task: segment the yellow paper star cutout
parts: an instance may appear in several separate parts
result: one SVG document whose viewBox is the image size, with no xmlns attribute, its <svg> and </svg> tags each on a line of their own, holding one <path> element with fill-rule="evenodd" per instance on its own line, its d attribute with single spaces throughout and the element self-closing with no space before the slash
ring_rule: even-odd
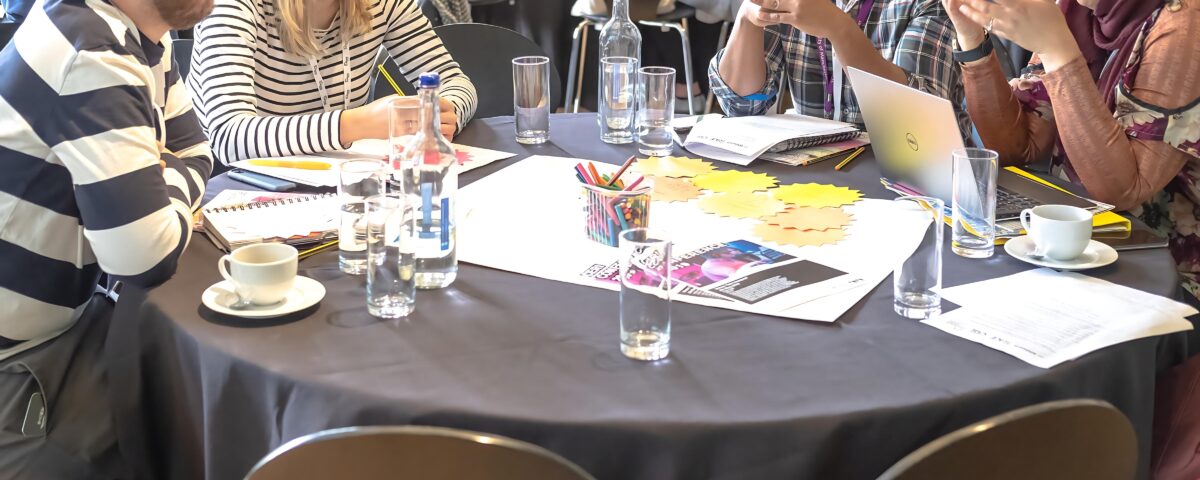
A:
<svg viewBox="0 0 1200 480">
<path fill-rule="evenodd" d="M 693 183 L 697 186 L 715 192 L 742 193 L 766 190 L 777 185 L 777 178 L 761 173 L 728 170 L 730 171 L 716 171 L 695 177 Z"/>
<path fill-rule="evenodd" d="M 644 159 L 638 159 L 637 168 L 643 175 L 659 177 L 692 177 L 714 171 L 715 167 L 709 162 L 700 159 L 685 157 L 651 157 Z"/>
<path fill-rule="evenodd" d="M 700 188 L 687 179 L 663 177 L 655 177 L 653 180 L 653 189 L 651 195 L 652 200 L 659 201 L 672 202 L 687 201 L 698 197 L 702 192 Z"/>
<path fill-rule="evenodd" d="M 849 224 L 852 217 L 841 208 L 831 207 L 818 208 L 814 207 L 794 207 L 780 213 L 763 219 L 766 223 L 792 229 L 805 230 L 823 230 L 841 228 Z"/>
<path fill-rule="evenodd" d="M 824 184 L 810 183 L 806 184 L 792 184 L 781 186 L 773 190 L 774 198 L 797 206 L 814 207 L 835 207 L 854 203 L 860 199 L 862 195 L 859 191 L 847 188 Z"/>
<path fill-rule="evenodd" d="M 773 199 L 765 193 L 717 193 L 700 199 L 699 206 L 705 212 L 727 217 L 756 219 L 775 214 L 784 210 L 787 206 L 783 202 Z"/>
<path fill-rule="evenodd" d="M 839 228 L 824 230 L 803 230 L 793 229 L 767 223 L 760 223 L 754 227 L 754 234 L 764 241 L 782 245 L 805 246 L 814 246 L 834 244 L 845 238 L 845 231 Z"/>
</svg>

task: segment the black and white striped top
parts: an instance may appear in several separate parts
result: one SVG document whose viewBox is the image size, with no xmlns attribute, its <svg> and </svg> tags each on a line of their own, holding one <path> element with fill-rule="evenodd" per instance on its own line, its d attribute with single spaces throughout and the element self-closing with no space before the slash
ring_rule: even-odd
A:
<svg viewBox="0 0 1200 480">
<path fill-rule="evenodd" d="M 309 154 L 343 149 L 338 126 L 345 97 L 349 91 L 349 108 L 367 103 L 369 78 L 376 67 L 374 63 L 379 47 L 385 46 L 409 81 L 415 83 L 420 73 L 435 71 L 442 75 L 442 95 L 454 104 L 461 126 L 473 116 L 476 106 L 475 88 L 443 46 L 414 0 L 371 0 L 372 21 L 369 32 L 356 38 L 343 49 L 339 13 L 328 30 L 317 32 L 325 50 L 322 58 L 317 59 L 317 69 L 324 81 L 329 105 L 325 104 L 308 58 L 284 52 L 280 38 L 274 0 L 216 0 L 213 13 L 196 27 L 191 71 L 187 80 L 200 121 L 211 140 L 216 157 L 227 163 L 249 158 Z M 347 54 L 349 83 L 344 82 L 343 51 Z"/>
<path fill-rule="evenodd" d="M 153 41 L 140 34 L 133 22 L 113 5 L 99 0 L 47 0 L 37 3 L 8 46 L 0 52 L 0 194 L 0 342 L 0 359 L 27 349 L 65 332 L 75 321 L 74 311 L 85 303 L 95 289 L 101 270 L 132 285 L 149 286 L 165 281 L 174 273 L 177 259 L 190 239 L 193 211 L 198 208 L 212 164 L 208 144 L 201 131 L 188 96 L 172 64 L 169 37 Z"/>
</svg>

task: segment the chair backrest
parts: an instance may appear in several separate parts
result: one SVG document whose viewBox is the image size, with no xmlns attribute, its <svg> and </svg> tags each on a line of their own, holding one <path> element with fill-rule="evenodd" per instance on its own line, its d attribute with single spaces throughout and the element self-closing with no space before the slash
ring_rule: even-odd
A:
<svg viewBox="0 0 1200 480">
<path fill-rule="evenodd" d="M 1106 402 L 1095 400 L 1078 399 L 1049 402 L 1023 408 L 994 417 L 950 433 L 927 444 L 905 457 L 880 476 L 880 480 L 955 479 L 990 480 L 1011 479 L 1034 480 L 1084 479 L 1095 480 L 1128 480 L 1134 478 L 1137 464 L 1137 440 L 1131 424 L 1122 413 Z"/>
<path fill-rule="evenodd" d="M 181 81 L 186 80 L 187 76 L 190 71 L 190 65 L 194 44 L 194 39 L 176 38 L 171 41 L 172 51 L 172 56 L 178 67 Z"/>
<path fill-rule="evenodd" d="M 245 478 L 249 480 L 290 480 L 352 478 L 359 480 L 376 480 L 406 478 L 429 480 L 462 480 L 475 479 L 498 480 L 593 480 L 589 474 L 556 454 L 531 444 L 499 436 L 445 428 L 416 426 L 372 426 L 328 430 L 293 440 L 275 450 L 258 463 Z"/>
<path fill-rule="evenodd" d="M 398 86 L 405 95 L 415 95 L 417 92 L 415 87 L 408 81 L 394 61 L 390 56 L 386 49 L 380 47 L 373 65 L 382 65 Z M 391 85 L 380 75 L 377 68 L 373 68 L 369 81 L 369 101 L 395 94 L 395 92 Z"/>
<path fill-rule="evenodd" d="M 441 26 L 434 29 L 447 49 L 474 83 L 479 101 L 475 117 L 482 118 L 513 114 L 513 99 L 512 58 L 524 56 L 546 56 L 545 52 L 531 40 L 511 30 L 486 24 L 455 24 Z M 557 69 L 552 60 L 549 65 L 551 105 L 561 105 L 562 86 Z"/>
</svg>

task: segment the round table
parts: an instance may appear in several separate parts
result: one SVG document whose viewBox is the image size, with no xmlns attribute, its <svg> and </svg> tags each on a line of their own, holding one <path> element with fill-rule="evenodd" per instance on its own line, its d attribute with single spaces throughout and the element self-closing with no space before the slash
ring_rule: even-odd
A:
<svg viewBox="0 0 1200 480">
<path fill-rule="evenodd" d="M 1183 359 L 1183 334 L 1126 342 L 1045 371 L 1002 353 L 894 315 L 889 278 L 834 324 L 797 321 L 676 303 L 671 357 L 667 361 L 641 364 L 618 353 L 616 293 L 463 264 L 452 288 L 418 293 L 416 313 L 405 321 L 379 321 L 366 314 L 362 278 L 339 273 L 334 251 L 301 262 L 301 274 L 323 281 L 329 294 L 314 310 L 273 322 L 225 318 L 200 306 L 200 292 L 220 279 L 215 264 L 221 253 L 207 240 L 196 238 L 180 261 L 176 278 L 149 292 L 130 289 L 122 295 L 109 338 L 109 366 L 125 454 L 151 459 L 152 478 L 240 478 L 266 453 L 290 439 L 332 427 L 374 424 L 438 425 L 500 434 L 541 445 L 575 462 L 600 479 L 873 478 L 901 457 L 943 433 L 1012 409 L 1054 399 L 1088 397 L 1108 400 L 1129 416 L 1139 434 L 1146 473 L 1155 373 Z M 520 153 L 518 157 L 464 174 L 464 185 L 529 155 L 571 156 L 619 164 L 634 148 L 602 144 L 592 115 L 555 115 L 549 144 L 525 147 L 514 143 L 512 118 L 475 120 L 455 142 Z M 1167 250 L 1123 252 L 1117 264 L 1087 273 L 1166 297 L 1179 290 Z M 876 163 L 866 155 L 839 173 L 828 163 L 795 168 L 760 162 L 751 169 L 777 176 L 781 182 L 811 181 L 851 186 L 874 198 L 894 197 L 879 185 Z M 989 260 L 965 260 L 946 251 L 944 277 L 947 287 L 1031 269 L 1001 252 Z M 217 177 L 209 186 L 214 190 L 239 185 Z"/>
</svg>

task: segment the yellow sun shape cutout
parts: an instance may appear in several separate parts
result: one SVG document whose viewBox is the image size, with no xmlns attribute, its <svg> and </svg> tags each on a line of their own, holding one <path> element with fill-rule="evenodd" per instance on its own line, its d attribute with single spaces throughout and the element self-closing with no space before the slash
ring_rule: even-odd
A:
<svg viewBox="0 0 1200 480">
<path fill-rule="evenodd" d="M 764 191 L 778 184 L 777 178 L 761 173 L 738 171 L 715 171 L 694 178 L 693 183 L 698 187 L 720 193 L 745 193 L 757 191 Z"/>
<path fill-rule="evenodd" d="M 859 200 L 862 196 L 860 192 L 852 189 L 825 184 L 807 183 L 809 184 L 792 184 L 781 186 L 773 190 L 774 198 L 797 206 L 812 207 L 834 207 L 851 204 Z"/>
<path fill-rule="evenodd" d="M 773 199 L 765 193 L 718 193 L 699 199 L 699 207 L 706 212 L 727 217 L 756 219 L 782 212 L 786 207 L 784 203 Z"/>
<path fill-rule="evenodd" d="M 659 177 L 692 177 L 714 171 L 715 167 L 709 162 L 700 159 L 684 157 L 651 157 L 638 160 L 637 165 L 638 170 L 643 175 Z"/>
</svg>

